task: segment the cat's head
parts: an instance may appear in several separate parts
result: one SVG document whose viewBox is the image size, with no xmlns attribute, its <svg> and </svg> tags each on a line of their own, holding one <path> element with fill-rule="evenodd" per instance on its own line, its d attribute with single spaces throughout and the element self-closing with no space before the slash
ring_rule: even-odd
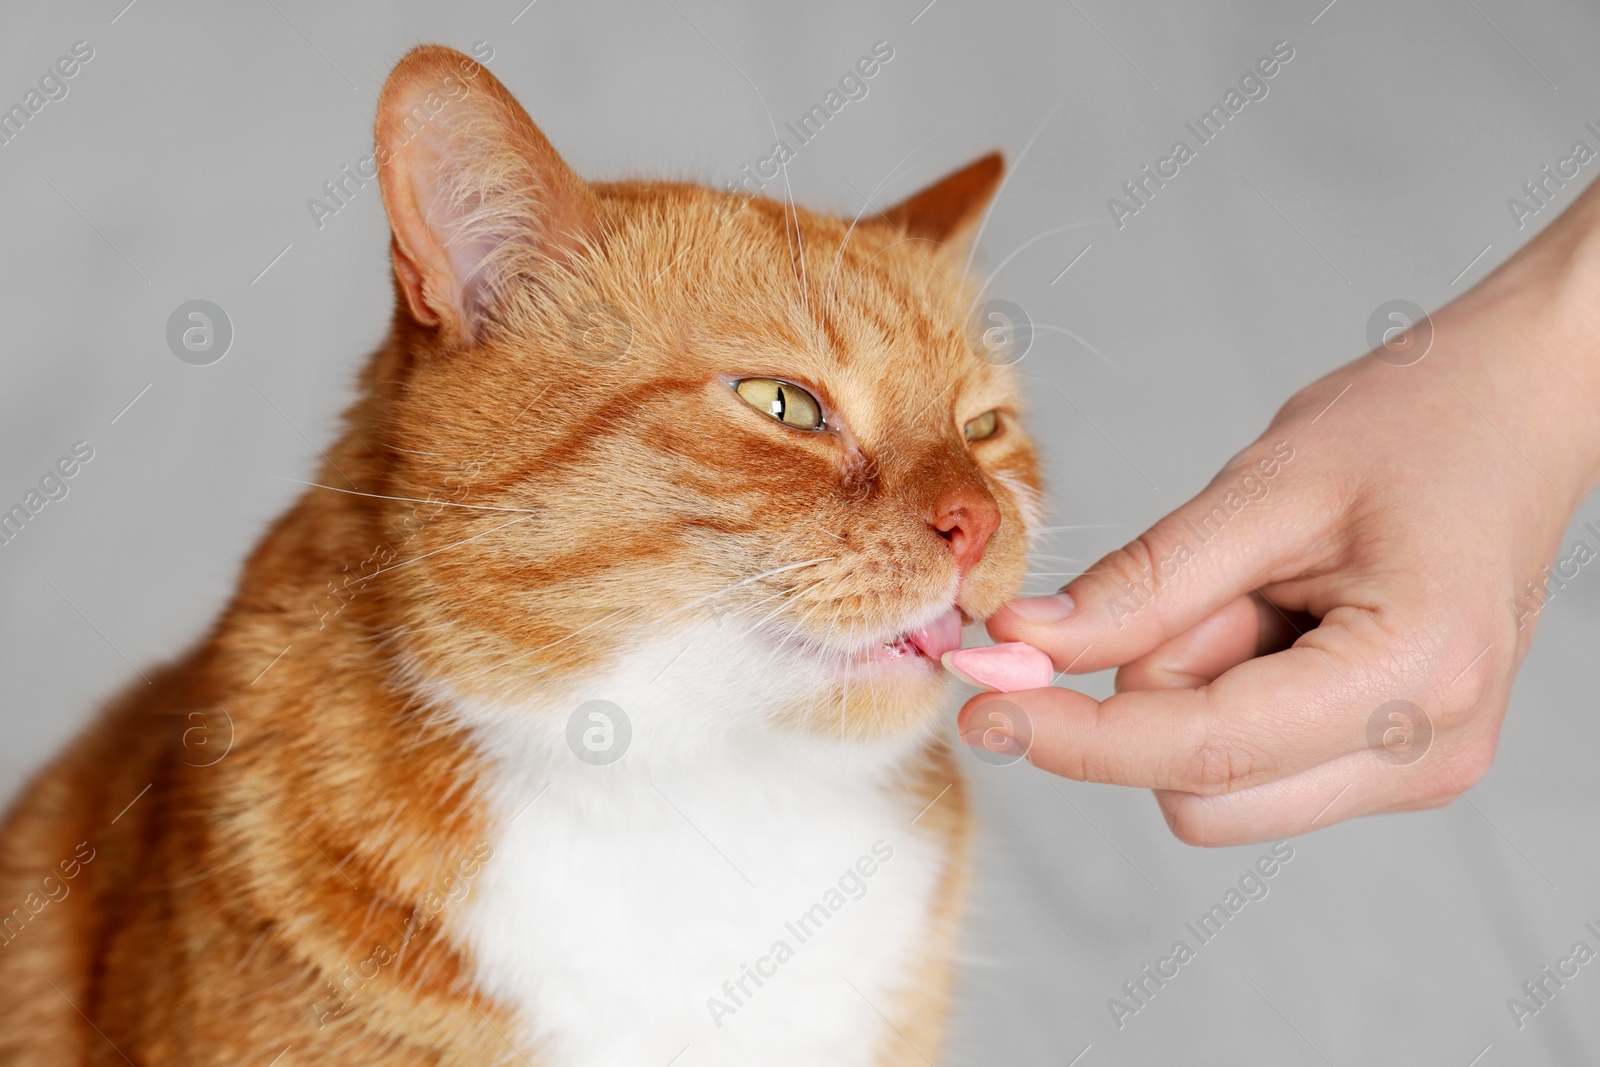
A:
<svg viewBox="0 0 1600 1067">
<path fill-rule="evenodd" d="M 726 710 L 864 738 L 924 722 L 945 686 L 940 665 L 921 652 L 953 637 L 957 614 L 983 618 L 1018 590 L 1038 496 L 1035 454 L 1019 422 L 1018 385 L 1010 368 L 978 355 L 968 334 L 975 291 L 963 277 L 970 243 L 1001 175 L 998 156 L 987 157 L 888 210 L 869 205 L 857 220 L 814 214 L 782 202 L 676 183 L 586 184 L 566 165 L 511 95 L 480 65 L 446 48 L 418 48 L 397 66 L 381 98 L 377 135 L 382 194 L 391 223 L 398 302 L 394 339 L 368 373 L 377 415 L 368 433 L 387 470 L 388 520 L 403 568 L 385 586 L 410 669 L 455 693 L 507 701 L 572 692 L 606 696 L 605 678 L 637 695 L 655 683 L 737 705 Z"/>
</svg>

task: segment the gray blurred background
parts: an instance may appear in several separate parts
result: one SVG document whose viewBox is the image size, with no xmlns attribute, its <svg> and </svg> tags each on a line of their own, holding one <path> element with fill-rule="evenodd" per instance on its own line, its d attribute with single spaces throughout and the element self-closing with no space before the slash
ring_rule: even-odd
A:
<svg viewBox="0 0 1600 1067">
<path fill-rule="evenodd" d="M 1437 307 L 1478 280 L 1557 213 L 1597 164 L 1520 231 L 1505 202 L 1600 122 L 1600 10 L 1573 0 L 1198 2 L 883 0 L 757 6 L 724 0 L 381 2 L 98 2 L 10 9 L 0 41 L 0 107 L 10 108 L 80 39 L 94 55 L 0 152 L 0 503 L 9 508 L 79 439 L 93 445 L 93 459 L 0 555 L 0 790 L 7 796 L 125 680 L 195 640 L 226 600 L 245 552 L 313 470 L 358 368 L 383 335 L 391 303 L 386 225 L 375 183 L 318 226 L 305 202 L 370 150 L 375 97 L 391 63 L 414 43 L 488 44 L 494 70 L 585 177 L 664 175 L 724 183 L 771 150 L 771 126 L 806 112 L 875 41 L 889 41 L 895 56 L 788 168 L 799 200 L 851 215 L 902 159 L 922 147 L 878 199 L 886 204 L 993 147 L 1020 161 L 983 239 L 986 272 L 1045 229 L 1083 223 L 1036 241 L 1004 266 L 993 289 L 1046 326 L 1023 362 L 1050 481 L 1053 539 L 1030 584 L 1050 589 L 1193 494 L 1297 386 L 1365 350 L 1368 315 L 1391 298 Z M 958 1065 L 1263 1064 L 1519 1065 L 1600 1063 L 1600 964 L 1587 967 L 1519 1031 L 1505 1001 L 1600 921 L 1600 726 L 1595 719 L 1600 580 L 1586 571 L 1551 603 L 1516 689 L 1494 772 L 1464 802 L 1434 813 L 1360 820 L 1303 837 L 1271 886 L 1119 1031 L 1105 1003 L 1224 895 L 1268 846 L 1200 851 L 1175 842 L 1148 794 L 971 762 L 983 828 L 982 856 L 952 1056 Z M 1280 40 L 1295 50 L 1268 88 L 1119 230 L 1106 201 L 1155 160 Z M 216 302 L 234 324 L 231 351 L 213 366 L 186 366 L 166 345 L 168 315 L 192 298 Z"/>
</svg>

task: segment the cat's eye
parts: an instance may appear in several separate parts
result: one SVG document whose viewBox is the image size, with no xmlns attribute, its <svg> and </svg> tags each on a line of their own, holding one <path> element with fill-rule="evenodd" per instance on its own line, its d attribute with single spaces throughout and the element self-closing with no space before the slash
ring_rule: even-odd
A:
<svg viewBox="0 0 1600 1067">
<path fill-rule="evenodd" d="M 964 428 L 964 435 L 967 441 L 974 442 L 993 436 L 998 428 L 998 418 L 996 410 L 990 410 L 969 421 Z"/>
<path fill-rule="evenodd" d="M 809 392 L 791 383 L 768 378 L 746 378 L 735 383 L 735 391 L 747 404 L 789 426 L 805 430 L 818 430 L 824 426 L 820 403 Z"/>
</svg>

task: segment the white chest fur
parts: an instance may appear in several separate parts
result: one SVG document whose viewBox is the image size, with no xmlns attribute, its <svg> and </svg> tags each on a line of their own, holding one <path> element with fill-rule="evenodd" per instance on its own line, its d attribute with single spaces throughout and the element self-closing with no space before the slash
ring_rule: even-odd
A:
<svg viewBox="0 0 1600 1067">
<path fill-rule="evenodd" d="M 764 649 L 756 673 L 743 674 L 741 648 L 681 633 L 674 642 L 632 657 L 627 666 L 545 711 L 456 704 L 492 763 L 485 782 L 495 818 L 493 853 L 449 925 L 468 947 L 481 991 L 518 1011 L 523 1029 L 510 1039 L 535 1062 L 560 1067 L 872 1066 L 893 1034 L 886 1023 L 900 991 L 914 986 L 946 857 L 940 843 L 914 823 L 921 803 L 903 788 L 904 776 L 928 734 L 871 745 L 804 738 L 768 727 L 759 691 L 801 681 L 806 663 L 777 661 Z M 567 712 L 590 699 L 610 700 L 626 714 L 633 734 L 626 755 L 609 765 L 590 765 L 574 755 L 567 742 Z M 754 677 L 770 685 L 729 682 Z"/>
</svg>

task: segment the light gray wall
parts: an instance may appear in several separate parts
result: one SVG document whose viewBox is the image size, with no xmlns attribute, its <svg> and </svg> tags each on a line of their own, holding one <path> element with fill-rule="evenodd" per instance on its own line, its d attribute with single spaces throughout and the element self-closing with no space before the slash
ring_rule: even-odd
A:
<svg viewBox="0 0 1600 1067">
<path fill-rule="evenodd" d="M 1435 307 L 1487 273 L 1554 213 L 1519 231 L 1505 200 L 1600 122 L 1600 12 L 1575 0 L 1164 2 L 954 0 L 760 5 L 684 0 L 581 5 L 565 0 L 213 4 L 103 0 L 35 8 L 0 34 L 0 105 L 10 106 L 79 39 L 95 54 L 0 156 L 0 503 L 10 506 L 77 440 L 90 441 L 96 456 L 0 557 L 0 790 L 10 791 L 120 683 L 194 639 L 228 595 L 243 554 L 309 472 L 390 309 L 385 219 L 372 185 L 319 229 L 305 204 L 328 178 L 369 151 L 374 98 L 390 65 L 410 44 L 490 42 L 490 64 L 585 176 L 656 174 L 725 181 L 771 148 L 771 126 L 806 111 L 875 40 L 890 41 L 895 57 L 789 168 L 802 201 L 850 213 L 913 149 L 912 166 L 883 189 L 887 201 L 996 145 L 1020 162 L 983 240 L 991 267 L 1047 228 L 1083 224 L 1039 240 L 1004 266 L 995 289 L 1059 332 L 1042 332 L 1022 366 L 1039 401 L 1032 423 L 1049 463 L 1052 522 L 1086 527 L 1058 535 L 1032 582 L 1040 590 L 1132 535 L 1199 488 L 1299 384 L 1364 350 L 1367 316 L 1394 297 Z M 1119 1032 L 1105 1003 L 1232 885 L 1266 847 L 1197 851 L 1172 840 L 1148 795 L 973 764 L 985 839 L 955 1045 L 962 1065 L 1233 1064 L 1576 1064 L 1600 1058 L 1600 967 L 1586 968 L 1519 1033 L 1504 1001 L 1600 921 L 1595 640 L 1600 637 L 1600 579 L 1587 575 L 1552 603 L 1517 688 L 1495 772 L 1463 802 L 1441 812 L 1347 823 L 1302 839 L 1272 886 Z M 1105 204 L 1280 39 L 1296 54 L 1223 133 L 1119 230 Z M 237 333 L 227 357 L 209 368 L 184 365 L 165 343 L 168 315 L 196 297 L 220 304 Z"/>
</svg>

